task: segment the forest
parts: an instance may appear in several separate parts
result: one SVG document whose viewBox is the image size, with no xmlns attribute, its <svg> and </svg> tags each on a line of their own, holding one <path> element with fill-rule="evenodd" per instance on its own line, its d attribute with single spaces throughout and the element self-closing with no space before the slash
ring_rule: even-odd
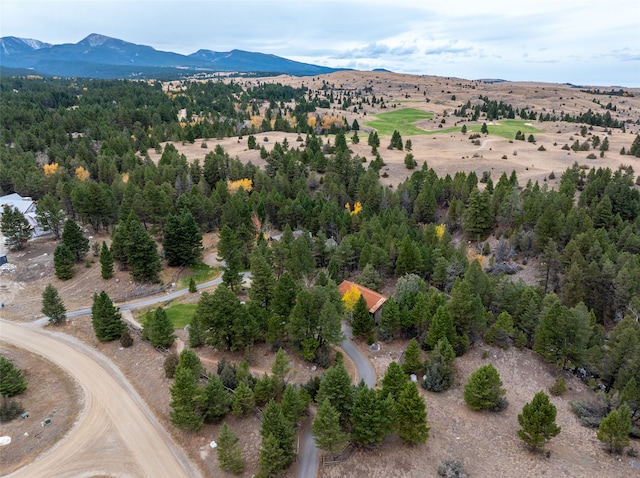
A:
<svg viewBox="0 0 640 478">
<path fill-rule="evenodd" d="M 425 375 L 424 388 L 446 388 L 455 359 L 444 359 L 449 346 L 457 357 L 481 341 L 501 347 L 531 348 L 556 367 L 576 374 L 601 394 L 603 409 L 591 410 L 576 404 L 576 410 L 591 426 L 622 404 L 628 405 L 635 426 L 631 435 L 640 438 L 640 195 L 632 167 L 623 165 L 614 170 L 575 164 L 561 173 L 560 187 L 551 190 L 546 183 L 520 183 L 515 173 L 494 180 L 463 172 L 439 176 L 425 161 L 394 189 L 380 184 L 382 161 L 375 141 L 370 142 L 375 160 L 368 163 L 350 151 L 349 142 L 358 141 L 358 124 L 350 124 L 345 116 L 318 112 L 327 103 L 356 108 L 367 100 L 365 91 L 336 94 L 274 84 L 245 88 L 233 82 L 182 82 L 179 88 L 165 90 L 160 82 L 34 79 L 16 77 L 0 79 L 0 196 L 15 192 L 38 200 L 38 215 L 45 227 L 58 232 L 65 218 L 112 236 L 110 252 L 118 265 L 129 268 L 135 281 L 157 281 L 162 261 L 181 266 L 198 262 L 200 234 L 215 231 L 220 235 L 219 254 L 224 261 L 223 286 L 201 298 L 189 332 L 190 347 L 209 346 L 236 351 L 261 343 L 290 347 L 307 360 L 326 368 L 332 365 L 331 346 L 341 341 L 340 322 L 349 313 L 355 334 L 369 340 L 413 339 L 431 358 L 410 371 Z M 257 150 L 256 134 L 272 130 L 298 132 L 297 144 L 277 143 L 269 153 L 262 148 L 265 169 L 232 157 L 220 147 L 206 149 L 206 139 L 235 136 Z M 356 303 L 346 306 L 336 287 L 345 277 L 376 291 L 395 284 L 378 325 Z M 476 118 L 511 117 L 546 120 L 483 96 L 455 113 Z M 557 120 L 620 128 L 608 111 L 603 115 L 589 111 L 579 116 L 559 113 Z M 203 161 L 188 162 L 168 141 L 191 142 L 203 141 Z M 519 265 L 536 259 L 537 285 L 512 278 Z M 246 303 L 238 298 L 243 271 L 251 271 L 253 280 Z M 284 232 L 280 241 L 268 241 L 263 232 L 267 226 Z M 636 137 L 628 152 L 640 156 L 640 137 Z M 151 149 L 163 153 L 156 165 L 146 152 Z M 29 247 L 18 239 L 14 247 Z"/>
</svg>

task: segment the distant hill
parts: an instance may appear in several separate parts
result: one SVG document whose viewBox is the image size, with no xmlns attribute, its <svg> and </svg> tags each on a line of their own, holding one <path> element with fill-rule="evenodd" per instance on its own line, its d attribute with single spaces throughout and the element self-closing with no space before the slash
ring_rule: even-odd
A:
<svg viewBox="0 0 640 478">
<path fill-rule="evenodd" d="M 77 77 L 108 78 L 177 77 L 200 72 L 284 73 L 299 76 L 307 76 L 334 72 L 337 69 L 298 62 L 273 55 L 236 50 L 228 52 L 217 52 L 209 50 L 200 50 L 188 56 L 170 52 L 160 51 L 149 46 L 136 44 L 98 34 L 92 34 L 77 43 L 53 45 L 36 40 L 13 37 L 0 37 L 0 66 L 4 69 L 27 69 L 34 74 Z"/>
</svg>

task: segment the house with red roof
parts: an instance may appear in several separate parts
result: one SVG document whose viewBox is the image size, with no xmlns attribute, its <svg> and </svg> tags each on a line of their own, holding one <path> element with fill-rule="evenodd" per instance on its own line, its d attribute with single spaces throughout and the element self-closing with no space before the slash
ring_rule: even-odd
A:
<svg viewBox="0 0 640 478">
<path fill-rule="evenodd" d="M 370 289 L 350 281 L 345 280 L 338 287 L 341 294 L 343 295 L 353 287 L 355 287 L 365 299 L 370 313 L 373 317 L 376 324 L 378 323 L 380 318 L 382 309 L 384 304 L 389 298 Z"/>
</svg>

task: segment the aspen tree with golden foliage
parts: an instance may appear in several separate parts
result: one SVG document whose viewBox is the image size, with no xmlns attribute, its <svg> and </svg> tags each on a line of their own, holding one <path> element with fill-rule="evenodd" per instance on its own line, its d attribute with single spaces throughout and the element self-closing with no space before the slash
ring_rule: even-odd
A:
<svg viewBox="0 0 640 478">
<path fill-rule="evenodd" d="M 361 294 L 356 286 L 353 286 L 347 290 L 343 296 L 342 299 L 345 305 L 345 307 L 348 312 L 352 312 L 355 305 L 359 298 L 360 298 Z"/>
<path fill-rule="evenodd" d="M 50 164 L 44 165 L 43 170 L 44 168 L 44 173 L 46 176 L 50 176 L 54 175 L 57 171 L 59 166 L 58 163 L 52 163 Z"/>
<path fill-rule="evenodd" d="M 84 181 L 89 178 L 90 174 L 89 171 L 88 171 L 81 166 L 80 165 L 77 169 L 76 167 L 75 173 L 77 177 L 80 181 Z"/>
</svg>

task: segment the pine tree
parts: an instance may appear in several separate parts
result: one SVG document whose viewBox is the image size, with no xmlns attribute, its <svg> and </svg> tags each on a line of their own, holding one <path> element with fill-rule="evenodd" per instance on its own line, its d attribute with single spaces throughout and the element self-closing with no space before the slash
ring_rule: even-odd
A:
<svg viewBox="0 0 640 478">
<path fill-rule="evenodd" d="M 453 363 L 455 359 L 455 353 L 453 348 L 446 337 L 442 337 L 438 342 L 436 346 L 425 363 L 425 373 L 422 384 L 425 389 L 435 392 L 441 392 L 448 389 L 453 383 L 455 373 L 455 369 Z"/>
<path fill-rule="evenodd" d="M 176 216 L 170 214 L 164 228 L 163 246 L 166 260 L 169 266 L 188 266 L 193 264 L 200 258 L 202 250 L 202 234 L 193 216 L 189 210 L 185 209 L 181 214 Z"/>
<path fill-rule="evenodd" d="M 498 372 L 492 364 L 489 364 L 481 367 L 472 373 L 464 387 L 464 400 L 472 410 L 491 409 L 498 407 L 503 399 L 505 392 L 502 388 L 502 382 Z"/>
<path fill-rule="evenodd" d="M 514 336 L 514 330 L 512 317 L 508 312 L 504 311 L 499 314 L 499 315 L 495 322 L 487 331 L 485 335 L 485 341 L 491 345 L 495 345 L 504 348 L 508 348 L 510 339 Z"/>
<path fill-rule="evenodd" d="M 312 426 L 312 432 L 317 448 L 328 451 L 333 454 L 343 449 L 349 440 L 349 434 L 343 432 L 340 423 L 340 414 L 331 404 L 327 398 L 320 405 Z"/>
<path fill-rule="evenodd" d="M 491 208 L 489 195 L 487 191 L 480 192 L 476 187 L 471 192 L 469 198 L 463 217 L 463 230 L 466 236 L 472 240 L 483 240 L 488 236 L 492 229 L 494 220 Z"/>
<path fill-rule="evenodd" d="M 382 340 L 391 341 L 397 336 L 397 330 L 399 326 L 399 319 L 400 311 L 395 298 L 391 297 L 385 304 L 381 316 L 378 331 L 379 336 Z"/>
<path fill-rule="evenodd" d="M 64 228 L 62 234 L 62 244 L 68 247 L 73 255 L 75 263 L 82 260 L 89 250 L 89 240 L 84 237 L 82 230 L 77 224 L 76 222 L 71 219 L 67 219 L 64 225 Z"/>
<path fill-rule="evenodd" d="M 274 274 L 271 267 L 263 255 L 256 249 L 251 256 L 251 265 L 250 269 L 252 274 L 251 285 L 249 292 L 249 296 L 251 300 L 256 302 L 259 306 L 265 310 L 271 310 L 271 305 L 273 300 L 276 283 Z"/>
<path fill-rule="evenodd" d="M 374 325 L 372 316 L 371 315 L 365 299 L 362 295 L 360 295 L 353 309 L 352 322 L 352 331 L 355 336 L 363 337 L 367 337 L 372 333 Z"/>
<path fill-rule="evenodd" d="M 148 318 L 143 325 L 142 335 L 149 340 L 152 346 L 156 347 L 169 348 L 173 343 L 176 338 L 173 325 L 166 312 L 163 307 L 158 307 L 152 314 L 148 314 Z"/>
<path fill-rule="evenodd" d="M 59 240 L 61 235 L 61 227 L 62 227 L 65 215 L 60 203 L 51 193 L 47 193 L 44 197 L 37 202 L 36 209 L 36 219 L 43 230 L 52 232 L 56 240 Z"/>
<path fill-rule="evenodd" d="M 204 368 L 199 358 L 193 351 L 188 349 L 183 349 L 179 356 L 179 360 L 178 364 L 176 368 L 188 368 L 193 372 L 194 376 L 198 377 L 204 372 Z"/>
<path fill-rule="evenodd" d="M 522 429 L 517 431 L 518 435 L 526 444 L 542 451 L 546 442 L 553 437 L 559 435 L 561 428 L 555 423 L 557 410 L 555 406 L 549 401 L 549 397 L 541 390 L 534 397 L 532 401 L 524 405 L 522 413 L 518 415 L 518 421 Z"/>
<path fill-rule="evenodd" d="M 103 341 L 109 341 L 119 339 L 126 325 L 121 319 L 121 315 L 114 306 L 113 303 L 105 291 L 101 291 L 101 294 L 94 294 L 93 298 L 92 313 L 92 324 L 98 340 Z"/>
<path fill-rule="evenodd" d="M 128 223 L 128 231 L 129 237 L 127 241 L 126 253 L 129 265 L 131 266 L 131 275 L 134 280 L 139 281 L 159 282 L 159 273 L 161 269 L 160 256 L 158 252 L 156 243 L 150 235 L 144 228 L 138 219 L 135 217 Z"/>
<path fill-rule="evenodd" d="M 110 250 L 103 240 L 99 258 L 101 266 L 101 275 L 103 279 L 107 280 L 113 277 L 114 271 L 113 264 L 114 260 Z"/>
<path fill-rule="evenodd" d="M 54 251 L 53 263 L 54 265 L 54 271 L 57 278 L 61 280 L 70 280 L 75 274 L 74 266 L 75 262 L 74 256 L 67 246 L 61 244 L 56 247 Z"/>
<path fill-rule="evenodd" d="M 42 307 L 41 311 L 45 316 L 49 317 L 49 323 L 56 325 L 63 323 L 66 319 L 66 309 L 62 301 L 56 288 L 49 284 L 48 283 L 42 295 Z"/>
<path fill-rule="evenodd" d="M 281 448 L 277 438 L 272 434 L 270 433 L 262 438 L 261 448 L 259 454 L 259 472 L 256 476 L 260 478 L 267 478 L 284 471 L 289 466 L 290 462 L 285 451 Z"/>
<path fill-rule="evenodd" d="M 456 335 L 451 315 L 447 306 L 438 306 L 438 308 L 432 319 L 432 322 L 427 335 L 426 342 L 431 348 L 435 347 L 438 342 L 443 338 L 447 338 L 450 344 L 455 339 Z"/>
<path fill-rule="evenodd" d="M 398 425 L 398 433 L 401 440 L 407 444 L 419 444 L 424 443 L 429 436 L 430 429 L 427 425 L 427 419 L 426 406 L 423 398 L 420 394 L 416 385 L 414 382 L 406 382 L 404 389 L 400 394 L 397 401 Z"/>
<path fill-rule="evenodd" d="M 14 365 L 13 362 L 2 355 L 0 355 L 0 395 L 4 398 L 9 398 L 24 393 L 27 388 L 27 382 L 21 370 Z"/>
<path fill-rule="evenodd" d="M 277 446 L 282 452 L 282 461 L 278 471 L 282 471 L 292 463 L 296 455 L 295 449 L 296 433 L 292 423 L 285 417 L 281 405 L 272 400 L 267 405 L 263 411 L 263 415 L 262 424 L 260 432 L 263 440 L 272 435 L 276 440 Z"/>
<path fill-rule="evenodd" d="M 220 378 L 213 374 L 209 376 L 201 398 L 200 408 L 202 412 L 202 416 L 205 423 L 217 423 L 221 422 L 230 410 L 232 399 L 231 395 L 224 387 Z"/>
<path fill-rule="evenodd" d="M 407 381 L 407 376 L 400 365 L 393 360 L 389 365 L 385 374 L 382 380 L 382 388 L 381 393 L 384 399 L 389 395 L 390 395 L 397 401 L 400 394 L 404 388 Z"/>
<path fill-rule="evenodd" d="M 170 420 L 173 425 L 183 431 L 197 431 L 201 429 L 203 425 L 203 418 L 198 412 L 197 403 L 199 399 L 200 391 L 197 378 L 189 367 L 178 367 L 174 375 L 175 379 L 174 383 L 171 387 Z"/>
<path fill-rule="evenodd" d="M 4 204 L 2 214 L 0 217 L 0 230 L 7 240 L 7 245 L 12 249 L 21 250 L 31 236 L 32 228 L 27 220 L 21 212 L 17 209 Z"/>
<path fill-rule="evenodd" d="M 395 426 L 395 415 L 396 411 L 394 401 L 390 395 L 385 400 L 374 390 L 369 388 L 362 382 L 356 389 L 351 416 L 352 434 L 352 439 L 356 442 L 362 445 L 377 445 L 381 443 L 387 435 L 391 433 Z"/>
<path fill-rule="evenodd" d="M 254 393 L 248 385 L 244 382 L 240 382 L 234 392 L 231 405 L 233 416 L 245 416 L 249 414 L 255 405 Z"/>
<path fill-rule="evenodd" d="M 420 358 L 420 347 L 416 339 L 414 338 L 410 340 L 408 345 L 404 353 L 404 361 L 402 365 L 403 371 L 407 374 L 417 374 L 422 368 L 423 363 Z"/>
<path fill-rule="evenodd" d="M 237 475 L 242 474 L 245 468 L 245 460 L 242 454 L 242 449 L 239 443 L 239 439 L 225 423 L 222 427 L 217 440 L 217 452 L 220 469 L 224 471 L 229 471 Z"/>
<path fill-rule="evenodd" d="M 286 387 L 282 396 L 281 404 L 284 415 L 292 423 L 298 423 L 307 411 L 308 399 L 308 393 L 303 389 L 297 390 L 295 386 L 288 384 Z"/>
<path fill-rule="evenodd" d="M 281 348 L 279 348 L 276 354 L 274 362 L 272 366 L 272 373 L 279 383 L 280 382 L 284 383 L 287 376 L 291 369 L 290 361 L 285 351 Z"/>
<path fill-rule="evenodd" d="M 353 402 L 353 388 L 351 384 L 351 379 L 345 368 L 343 363 L 339 362 L 325 371 L 316 398 L 316 403 L 321 404 L 326 398 L 339 413 L 341 418 L 341 423 L 346 423 L 349 419 Z"/>
<path fill-rule="evenodd" d="M 601 422 L 596 437 L 607 445 L 611 453 L 621 453 L 630 442 L 629 435 L 632 429 L 631 413 L 629 408 L 625 403 L 616 410 L 611 411 Z"/>
</svg>

